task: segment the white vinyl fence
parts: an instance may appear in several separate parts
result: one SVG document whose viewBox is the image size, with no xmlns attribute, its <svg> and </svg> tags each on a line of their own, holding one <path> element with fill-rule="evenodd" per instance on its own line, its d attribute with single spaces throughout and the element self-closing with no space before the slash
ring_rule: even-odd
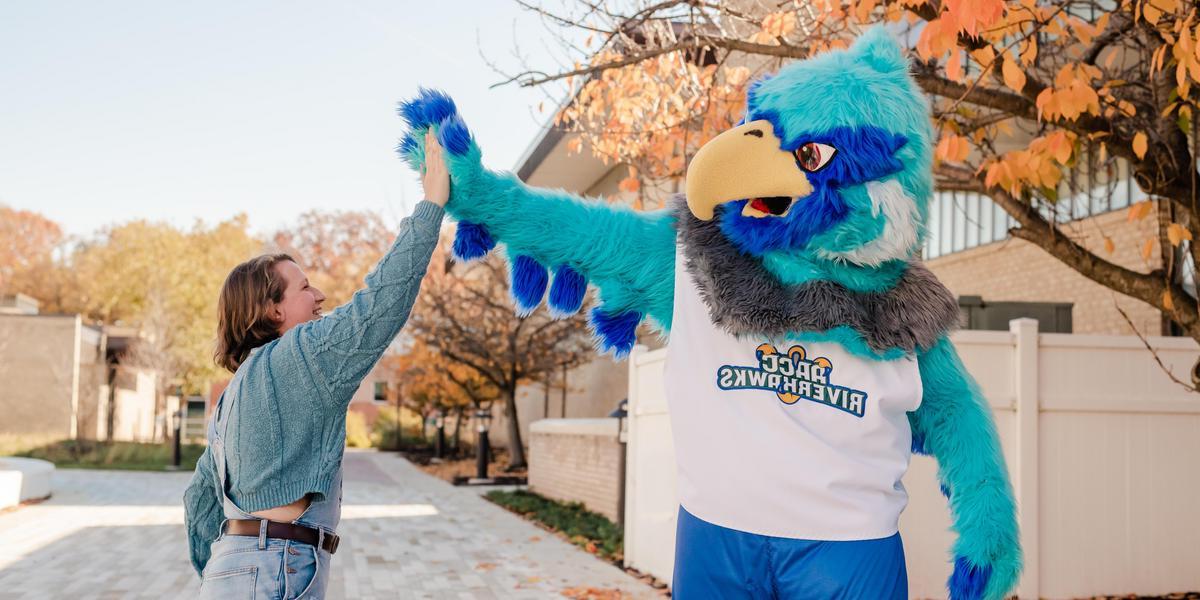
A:
<svg viewBox="0 0 1200 600">
<path fill-rule="evenodd" d="M 1132 594 L 1152 595 L 1200 590 L 1200 398 L 1170 380 L 1138 337 L 1055 334 L 1038 334 L 1036 320 L 1013 320 L 1009 332 L 963 331 L 953 334 L 954 344 L 992 406 L 1019 504 L 1025 571 L 1018 590 L 1020 598 L 1070 598 Z M 625 563 L 668 582 L 671 578 L 676 512 L 674 453 L 662 380 L 666 349 L 649 352 L 639 346 L 631 356 L 626 491 Z M 953 538 L 946 501 L 939 492 L 932 458 L 916 456 L 904 481 L 911 500 L 901 520 L 912 598 L 944 598 Z M 1184 381 L 1200 351 L 1191 338 L 1149 338 L 1163 363 Z"/>
</svg>

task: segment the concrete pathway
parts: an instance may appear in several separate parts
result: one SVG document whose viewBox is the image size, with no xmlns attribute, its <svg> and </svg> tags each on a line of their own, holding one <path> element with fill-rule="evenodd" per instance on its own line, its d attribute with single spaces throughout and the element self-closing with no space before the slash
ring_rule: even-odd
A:
<svg viewBox="0 0 1200 600">
<path fill-rule="evenodd" d="M 490 503 L 471 490 L 457 488 L 421 472 L 405 460 L 389 454 L 351 452 L 347 454 L 341 546 L 333 561 L 329 599 L 460 598 L 562 598 L 574 590 L 621 591 L 606 597 L 657 598 L 655 590 L 602 561 Z M 194 597 L 200 584 L 187 559 L 181 498 L 191 473 L 58 470 L 53 499 L 0 514 L 0 599 L 67 598 L 157 598 Z"/>
</svg>

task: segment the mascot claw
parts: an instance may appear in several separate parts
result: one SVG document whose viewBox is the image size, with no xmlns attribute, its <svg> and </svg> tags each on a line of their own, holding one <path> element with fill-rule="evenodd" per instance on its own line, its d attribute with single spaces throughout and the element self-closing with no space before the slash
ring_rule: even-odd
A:
<svg viewBox="0 0 1200 600">
<path fill-rule="evenodd" d="M 396 151 L 417 171 L 424 157 L 423 138 L 425 131 L 432 127 L 438 136 L 438 140 L 452 158 L 468 157 L 475 146 L 473 137 L 458 112 L 454 101 L 444 92 L 422 88 L 416 97 L 404 102 L 399 105 L 398 111 L 408 126 L 409 130 L 402 139 Z"/>
<path fill-rule="evenodd" d="M 462 262 L 470 262 L 482 258 L 496 246 L 496 242 L 484 226 L 466 221 L 462 221 L 458 223 L 452 249 L 455 260 Z"/>
<path fill-rule="evenodd" d="M 991 577 L 992 568 L 987 565 L 978 566 L 974 565 L 967 559 L 959 556 L 955 561 L 954 570 L 948 582 L 950 600 L 982 600 L 984 592 Z"/>
</svg>

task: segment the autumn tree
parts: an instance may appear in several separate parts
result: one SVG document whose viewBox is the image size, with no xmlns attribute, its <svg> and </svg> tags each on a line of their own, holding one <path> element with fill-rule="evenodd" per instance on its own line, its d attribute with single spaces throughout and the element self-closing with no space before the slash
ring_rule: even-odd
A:
<svg viewBox="0 0 1200 600">
<path fill-rule="evenodd" d="M 1069 0 L 1049 3 L 1032 0 L 824 0 L 773 2 L 754 0 L 707 2 L 677 0 L 598 3 L 579 0 L 550 8 L 517 0 L 543 16 L 566 52 L 553 68 L 526 66 L 508 79 L 524 86 L 558 86 L 572 99 L 558 115 L 560 125 L 580 135 L 578 145 L 603 158 L 636 166 L 638 177 L 678 178 L 691 151 L 741 116 L 730 112 L 756 74 L 830 49 L 844 47 L 869 24 L 887 23 L 910 48 L 914 77 L 930 97 L 938 136 L 936 173 L 941 188 L 986 195 L 1017 222 L 1008 235 L 1030 242 L 1094 282 L 1158 308 L 1185 334 L 1200 341 L 1200 313 L 1192 284 L 1200 250 L 1191 242 L 1200 231 L 1194 86 L 1200 81 L 1200 15 L 1195 4 L 1178 0 Z M 1112 240 L 1102 231 L 1080 232 L 1060 203 L 1079 191 L 1072 172 L 1083 172 L 1107 194 L 1126 173 L 1150 199 L 1129 208 L 1129 219 L 1153 219 L 1157 235 L 1140 243 L 1144 258 L 1159 258 L 1144 271 L 1114 263 Z M 1103 243 L 1083 243 L 1083 234 Z"/>
<path fill-rule="evenodd" d="M 415 340 L 404 352 L 384 358 L 385 368 L 396 375 L 399 385 L 397 401 L 426 418 L 439 413 L 447 417 L 454 416 L 454 427 L 452 438 L 457 449 L 462 424 L 466 420 L 468 408 L 487 409 L 500 397 L 500 392 L 493 383 L 471 367 L 452 360 L 432 348 L 422 340 Z"/>
<path fill-rule="evenodd" d="M 293 256 L 305 270 L 312 284 L 328 296 L 326 303 L 330 307 L 342 305 L 362 286 L 364 278 L 389 248 L 396 235 L 394 228 L 387 227 L 378 213 L 370 211 L 313 211 L 302 213 L 294 224 L 275 233 L 272 240 L 278 249 Z"/>
<path fill-rule="evenodd" d="M 497 391 L 505 408 L 512 469 L 524 468 L 527 464 L 519 427 L 516 396 L 519 383 L 544 381 L 563 368 L 572 368 L 591 360 L 593 352 L 584 317 L 580 314 L 555 320 L 543 308 L 527 316 L 516 315 L 509 294 L 509 281 L 504 259 L 494 254 L 483 260 L 467 264 L 454 264 L 448 260 L 447 244 L 443 242 L 435 253 L 412 315 L 406 327 L 408 334 L 450 363 L 446 375 L 468 395 L 464 386 L 482 385 Z"/>
<path fill-rule="evenodd" d="M 131 326 L 139 330 L 140 338 L 130 354 L 131 363 L 157 370 L 161 379 L 168 381 L 178 379 L 186 390 L 196 393 L 206 388 L 206 383 L 221 374 L 212 359 L 217 315 L 217 300 L 221 284 L 234 266 L 261 251 L 263 243 L 249 234 L 246 216 L 241 215 L 209 227 L 199 222 L 188 231 L 163 223 L 133 221 L 107 228 L 77 246 L 66 260 L 66 267 L 75 274 L 74 296 L 79 312 L 98 322 Z"/>
<path fill-rule="evenodd" d="M 63 299 L 66 276 L 57 260 L 67 241 L 60 225 L 36 212 L 0 205 L 0 293 L 23 293 L 39 300 L 43 312 L 64 312 Z"/>
</svg>

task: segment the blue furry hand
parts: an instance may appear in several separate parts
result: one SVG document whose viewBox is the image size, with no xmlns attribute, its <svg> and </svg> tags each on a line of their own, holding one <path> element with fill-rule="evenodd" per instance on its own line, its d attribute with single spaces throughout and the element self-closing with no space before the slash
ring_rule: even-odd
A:
<svg viewBox="0 0 1200 600">
<path fill-rule="evenodd" d="M 947 583 L 950 600 L 1001 600 L 1009 595 L 1018 582 L 1022 568 L 1022 560 L 1014 499 L 1005 472 L 997 471 L 999 477 L 974 481 L 943 484 L 955 516 L 955 529 L 960 533 L 954 548 L 955 558 L 954 569 Z"/>
<path fill-rule="evenodd" d="M 396 149 L 412 168 L 422 173 L 427 158 L 442 161 L 450 172 L 451 185 L 448 209 L 454 215 L 454 208 L 470 201 L 486 184 L 489 174 L 482 166 L 480 149 L 460 116 L 452 99 L 444 93 L 436 90 L 421 89 L 417 97 L 400 104 L 399 112 L 410 128 Z M 451 251 L 458 261 L 467 262 L 481 258 L 495 248 L 496 242 L 485 226 L 461 218 Z M 428 157 L 426 141 L 431 133 L 439 146 L 445 149 L 445 156 L 431 148 Z"/>
<path fill-rule="evenodd" d="M 978 566 L 974 565 L 964 557 L 956 557 L 954 569 L 948 582 L 951 600 L 982 600 L 992 571 L 991 567 L 987 565 Z"/>
<path fill-rule="evenodd" d="M 962 556 L 955 557 L 954 569 L 947 583 L 950 600 L 1001 600 L 1009 596 L 1019 579 L 1021 568 L 1021 560 L 1018 552 L 1013 550 L 986 562 L 977 562 Z"/>
</svg>

